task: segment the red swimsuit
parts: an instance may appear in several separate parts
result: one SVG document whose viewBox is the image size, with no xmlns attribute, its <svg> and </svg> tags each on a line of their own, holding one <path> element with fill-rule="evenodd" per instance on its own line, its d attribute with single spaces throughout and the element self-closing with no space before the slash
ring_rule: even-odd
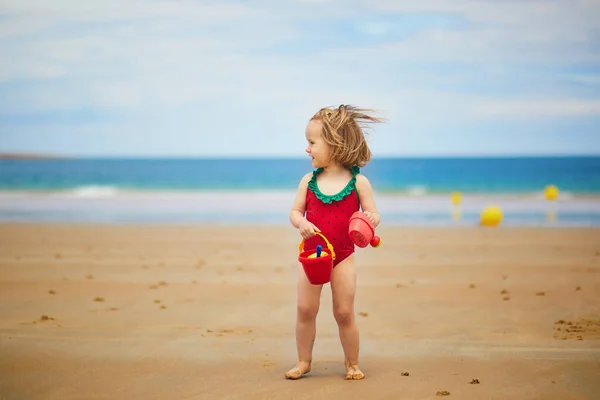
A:
<svg viewBox="0 0 600 400">
<path fill-rule="evenodd" d="M 318 188 L 316 180 L 317 176 L 322 170 L 322 167 L 315 170 L 309 183 L 306 198 L 306 216 L 307 220 L 314 224 L 329 241 L 333 247 L 336 257 L 334 261 L 334 267 L 349 256 L 354 253 L 354 244 L 350 238 L 348 232 L 349 220 L 353 213 L 360 210 L 360 205 L 355 185 L 356 181 L 356 176 L 360 171 L 358 167 L 354 167 L 351 169 L 353 176 L 344 189 L 335 195 L 329 196 L 322 194 Z M 305 240 L 304 245 L 305 250 L 313 250 L 320 243 L 325 251 L 328 247 L 322 237 L 316 235 L 309 239 Z"/>
</svg>

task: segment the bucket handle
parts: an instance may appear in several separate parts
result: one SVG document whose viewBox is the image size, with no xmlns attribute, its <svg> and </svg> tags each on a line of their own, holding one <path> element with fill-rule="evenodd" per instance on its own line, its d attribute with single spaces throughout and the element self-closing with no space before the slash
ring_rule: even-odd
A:
<svg viewBox="0 0 600 400">
<path fill-rule="evenodd" d="M 320 236 L 324 239 L 331 254 L 333 260 L 335 260 L 336 256 L 333 247 L 324 235 L 318 232 L 316 232 L 314 233 Z M 299 250 L 300 254 L 303 250 L 304 246 L 304 240 L 303 238 L 299 246 Z"/>
</svg>

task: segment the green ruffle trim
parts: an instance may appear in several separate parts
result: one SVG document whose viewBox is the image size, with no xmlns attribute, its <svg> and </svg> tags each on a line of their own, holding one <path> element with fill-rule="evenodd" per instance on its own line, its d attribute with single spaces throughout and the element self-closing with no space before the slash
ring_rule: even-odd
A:
<svg viewBox="0 0 600 400">
<path fill-rule="evenodd" d="M 311 179 L 308 184 L 308 188 L 314 193 L 315 193 L 316 197 L 324 203 L 330 204 L 334 201 L 340 201 L 350 194 L 355 189 L 356 177 L 357 174 L 360 173 L 360 169 L 357 165 L 351 168 L 353 176 L 347 184 L 344 189 L 334 195 L 329 196 L 322 193 L 319 189 L 317 185 L 316 176 L 324 169 L 319 168 L 313 171 L 313 175 Z"/>
</svg>

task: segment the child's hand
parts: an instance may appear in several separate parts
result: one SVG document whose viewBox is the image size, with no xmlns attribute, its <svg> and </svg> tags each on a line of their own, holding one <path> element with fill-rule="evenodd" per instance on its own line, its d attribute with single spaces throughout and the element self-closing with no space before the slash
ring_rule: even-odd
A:
<svg viewBox="0 0 600 400">
<path fill-rule="evenodd" d="M 380 222 L 380 218 L 378 213 L 368 212 L 369 211 L 364 211 L 363 214 L 373 223 L 374 227 L 377 227 L 378 226 Z"/>
<path fill-rule="evenodd" d="M 315 235 L 315 232 L 320 232 L 320 231 L 315 225 L 308 221 L 308 220 L 305 219 L 299 224 L 298 228 L 303 239 L 308 239 Z"/>
</svg>

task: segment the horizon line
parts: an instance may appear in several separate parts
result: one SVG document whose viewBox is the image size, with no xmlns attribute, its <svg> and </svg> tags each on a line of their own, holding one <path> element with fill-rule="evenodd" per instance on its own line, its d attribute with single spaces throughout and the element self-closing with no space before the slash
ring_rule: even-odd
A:
<svg viewBox="0 0 600 400">
<path fill-rule="evenodd" d="M 146 160 L 151 159 L 172 160 L 176 159 L 189 160 L 258 160 L 262 159 L 279 160 L 301 160 L 306 159 L 308 162 L 308 157 L 302 156 L 276 155 L 170 155 L 166 154 L 144 155 L 136 155 L 132 154 L 126 155 L 74 155 L 54 153 L 0 152 L 0 160 L 114 160 L 118 159 L 123 160 Z M 389 154 L 380 156 L 375 156 L 371 158 L 371 162 L 380 159 L 444 159 L 467 158 L 475 159 L 488 158 L 599 158 L 600 154 L 546 153 L 529 154 L 493 153 L 491 154 L 417 154 L 393 155 Z"/>
</svg>

